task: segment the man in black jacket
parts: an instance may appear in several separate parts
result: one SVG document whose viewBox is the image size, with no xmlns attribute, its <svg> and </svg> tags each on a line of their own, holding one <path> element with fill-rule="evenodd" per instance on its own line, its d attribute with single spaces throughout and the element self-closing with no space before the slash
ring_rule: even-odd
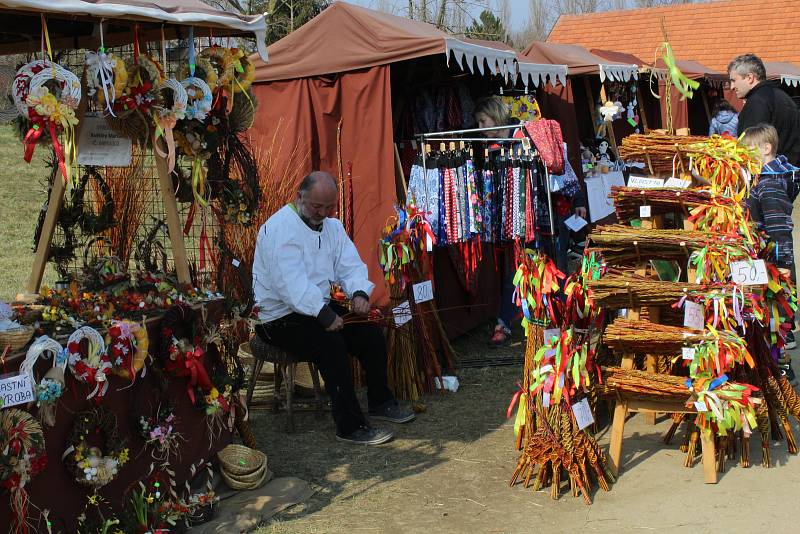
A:
<svg viewBox="0 0 800 534">
<path fill-rule="evenodd" d="M 800 165 L 800 111 L 790 97 L 773 82 L 767 81 L 765 67 L 761 59 L 753 54 L 745 54 L 735 58 L 728 66 L 731 87 L 735 90 L 737 97 L 746 101 L 744 106 L 738 117 L 738 136 L 748 128 L 763 123 L 770 124 L 776 128 L 779 136 L 778 154 L 785 155 L 791 164 Z"/>
</svg>

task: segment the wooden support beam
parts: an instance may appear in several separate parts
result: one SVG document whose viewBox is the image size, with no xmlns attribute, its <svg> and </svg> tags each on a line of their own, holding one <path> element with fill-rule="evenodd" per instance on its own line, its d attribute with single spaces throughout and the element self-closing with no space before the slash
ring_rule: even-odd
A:
<svg viewBox="0 0 800 534">
<path fill-rule="evenodd" d="M 51 243 L 62 205 L 66 188 L 65 178 L 58 171 L 55 176 L 53 185 L 48 200 L 47 209 L 39 238 L 34 255 L 34 260 L 31 272 L 23 293 L 18 294 L 16 300 L 26 302 L 32 302 L 37 299 L 49 255 Z M 79 121 L 74 130 L 74 142 L 78 141 L 88 105 L 88 100 L 86 96 L 86 87 L 84 83 L 81 91 L 84 96 L 79 104 L 76 114 Z"/>
<path fill-rule="evenodd" d="M 166 158 L 159 156 L 155 150 L 153 156 L 155 160 L 159 181 L 160 190 L 164 207 L 177 277 L 179 284 L 191 284 L 191 279 L 182 226 L 175 196 Z M 163 153 L 167 152 L 164 146 Z M 156 142 L 163 142 L 161 139 Z"/>
<path fill-rule="evenodd" d="M 708 484 L 717 484 L 717 478 L 716 459 L 714 437 L 711 433 L 700 430 L 702 453 L 702 458 L 704 477 L 704 482 Z M 727 452 L 721 449 L 720 454 L 724 454 Z"/>
<path fill-rule="evenodd" d="M 645 107 L 644 109 L 641 87 L 637 86 L 637 97 L 638 107 L 639 113 L 640 123 L 642 127 L 642 133 L 646 133 L 649 129 L 646 116 Z"/>
</svg>

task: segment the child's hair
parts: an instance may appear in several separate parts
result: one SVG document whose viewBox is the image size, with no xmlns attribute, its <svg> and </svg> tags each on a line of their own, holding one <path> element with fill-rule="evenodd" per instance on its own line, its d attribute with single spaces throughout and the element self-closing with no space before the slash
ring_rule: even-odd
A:
<svg viewBox="0 0 800 534">
<path fill-rule="evenodd" d="M 508 124 L 510 120 L 510 116 L 508 107 L 499 96 L 492 96 L 483 99 L 477 102 L 474 109 L 474 113 L 484 113 L 494 121 L 496 126 L 504 126 Z"/>
<path fill-rule="evenodd" d="M 772 149 L 771 156 L 775 156 L 777 153 L 779 138 L 777 131 L 774 126 L 766 123 L 762 123 L 755 126 L 747 128 L 744 132 L 741 141 L 744 145 L 751 146 L 761 146 L 768 142 Z"/>
<path fill-rule="evenodd" d="M 736 112 L 735 108 L 725 99 L 721 98 L 716 101 L 711 114 L 712 117 L 716 117 L 719 113 L 723 111 Z"/>
</svg>

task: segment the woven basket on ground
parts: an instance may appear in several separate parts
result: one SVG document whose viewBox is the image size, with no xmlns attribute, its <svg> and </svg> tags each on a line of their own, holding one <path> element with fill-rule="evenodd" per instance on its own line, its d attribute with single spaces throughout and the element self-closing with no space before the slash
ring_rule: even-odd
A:
<svg viewBox="0 0 800 534">
<path fill-rule="evenodd" d="M 234 490 L 240 491 L 257 489 L 272 478 L 272 473 L 267 468 L 266 463 L 260 470 L 251 475 L 247 475 L 243 477 L 234 477 L 228 474 L 223 470 L 220 471 L 223 479 L 230 488 Z"/>
<path fill-rule="evenodd" d="M 220 462 L 221 469 L 227 471 L 230 475 L 237 476 L 249 475 L 258 470 L 267 463 L 267 456 L 262 452 L 242 445 L 234 444 L 230 444 L 216 454 Z"/>
<path fill-rule="evenodd" d="M 10 346 L 10 352 L 15 352 L 25 347 L 32 337 L 35 329 L 32 327 L 23 325 L 21 329 L 18 329 L 0 332 L 0 352 L 4 351 L 6 346 Z"/>
</svg>

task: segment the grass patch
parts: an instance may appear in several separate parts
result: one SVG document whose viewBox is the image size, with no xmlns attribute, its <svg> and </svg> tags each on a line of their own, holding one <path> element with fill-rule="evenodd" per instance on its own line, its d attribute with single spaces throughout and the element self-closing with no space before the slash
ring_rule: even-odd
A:
<svg viewBox="0 0 800 534">
<path fill-rule="evenodd" d="M 1 126 L 0 131 L 0 169 L 2 169 L 2 180 L 0 186 L 0 242 L 3 248 L 0 254 L 0 300 L 9 301 L 23 289 L 30 275 L 33 262 L 33 239 L 39 212 L 44 201 L 46 188 L 44 184 L 48 171 L 45 160 L 50 150 L 45 146 L 38 146 L 30 165 L 23 160 L 23 146 L 13 126 Z M 49 265 L 46 270 L 44 283 L 51 283 L 55 278 L 55 271 Z"/>
</svg>

